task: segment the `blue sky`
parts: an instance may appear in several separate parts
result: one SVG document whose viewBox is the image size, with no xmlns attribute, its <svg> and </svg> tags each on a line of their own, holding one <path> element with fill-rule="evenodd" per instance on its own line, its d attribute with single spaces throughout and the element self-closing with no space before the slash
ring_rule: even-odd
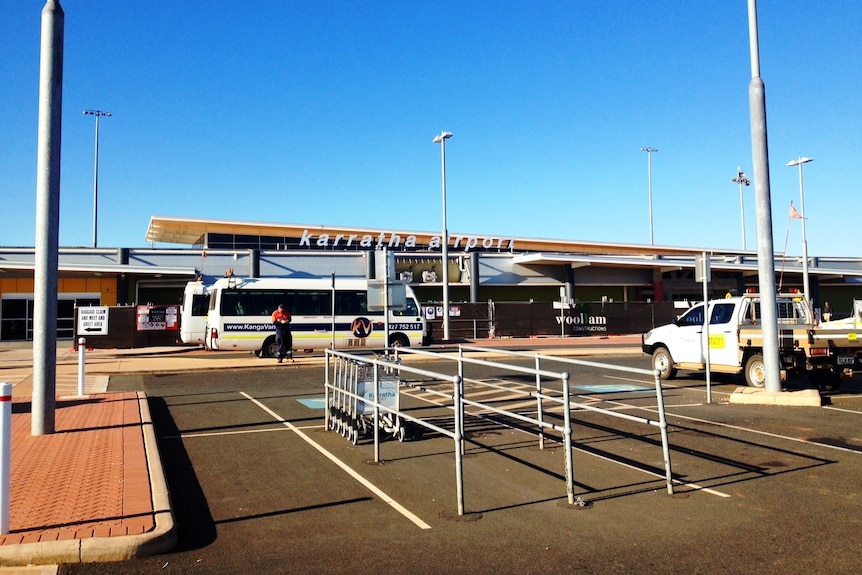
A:
<svg viewBox="0 0 862 575">
<path fill-rule="evenodd" d="M 656 245 L 733 249 L 742 248 L 739 188 L 731 181 L 739 165 L 754 181 L 749 118 L 750 63 L 746 0 L 652 1 L 329 1 L 196 2 L 175 0 L 136 2 L 65 0 L 65 19 L 60 246 L 92 246 L 94 119 L 81 113 L 88 108 L 112 112 L 100 122 L 99 187 L 99 247 L 143 247 L 150 215 L 430 231 L 441 229 L 441 148 L 431 140 L 444 129 L 455 134 L 446 145 L 449 233 L 649 244 L 647 145 L 660 150 L 652 155 L 653 226 Z M 859 227 L 862 193 L 862 4 L 857 0 L 761 0 L 758 4 L 761 74 L 766 86 L 774 249 L 784 251 L 790 201 L 799 208 L 798 172 L 785 164 L 800 155 L 815 158 L 803 168 L 809 255 L 862 257 Z M 41 0 L 0 0 L 0 162 L 1 246 L 34 246 Z M 745 190 L 747 248 L 756 250 L 754 185 Z M 793 220 L 786 253 L 801 254 L 801 225 Z"/>
</svg>

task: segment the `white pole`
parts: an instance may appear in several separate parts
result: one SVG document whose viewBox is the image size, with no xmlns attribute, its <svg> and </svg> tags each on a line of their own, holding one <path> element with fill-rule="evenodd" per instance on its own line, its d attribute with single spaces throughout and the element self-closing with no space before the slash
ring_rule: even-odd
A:
<svg viewBox="0 0 862 575">
<path fill-rule="evenodd" d="M 85 359 L 86 341 L 84 337 L 80 337 L 78 341 L 78 396 L 83 396 L 85 393 Z"/>
<path fill-rule="evenodd" d="M 335 350 L 336 344 L 336 323 L 335 319 L 336 305 L 336 297 L 335 280 L 336 274 L 332 271 L 331 278 L 331 328 L 332 332 L 331 345 L 331 349 Z"/>
<path fill-rule="evenodd" d="M 743 183 L 740 178 L 739 185 L 740 208 L 741 218 L 742 247 L 744 251 L 747 250 L 746 241 L 744 209 Z"/>
<path fill-rule="evenodd" d="M 743 186 L 750 186 L 750 181 L 740 167 L 738 167 L 737 177 L 730 180 L 739 185 L 740 204 L 742 239 L 742 249 L 747 251 L 746 242 L 744 209 Z"/>
<path fill-rule="evenodd" d="M 654 244 L 653 223 L 653 210 L 652 189 L 651 166 L 651 153 L 648 153 L 648 171 L 649 205 L 650 231 L 650 244 L 653 245 Z"/>
<path fill-rule="evenodd" d="M 653 222 L 653 201 L 651 169 L 651 154 L 654 152 L 658 152 L 658 149 L 653 148 L 648 146 L 649 147 L 642 147 L 641 150 L 647 152 L 648 156 L 648 183 L 649 205 L 649 218 L 650 240 L 650 244 L 654 245 Z"/>
<path fill-rule="evenodd" d="M 40 56 L 38 137 L 36 189 L 36 227 L 34 285 L 32 410 L 31 435 L 45 435 L 55 432 L 55 403 L 57 346 L 57 310 L 60 198 L 60 158 L 62 114 L 62 88 L 64 25 L 64 14 L 59 0 L 48 0 L 43 8 Z"/>
<path fill-rule="evenodd" d="M 94 189 L 93 212 L 93 247 L 96 248 L 98 243 L 97 239 L 98 221 L 98 175 L 99 131 L 99 120 L 100 114 L 96 113 L 95 116 L 95 132 L 94 155 Z"/>
<path fill-rule="evenodd" d="M 443 328 L 444 332 L 443 339 L 447 342 L 450 338 L 449 295 L 448 247 L 449 239 L 448 237 L 447 218 L 446 163 L 445 154 L 445 140 L 452 137 L 452 133 L 442 131 L 441 134 L 434 138 L 433 142 L 441 144 L 442 188 L 442 240 L 441 244 L 443 307 Z"/>
<path fill-rule="evenodd" d="M 9 534 L 11 475 L 11 425 L 12 403 L 12 383 L 5 382 L 0 385 L 0 534 Z"/>
<path fill-rule="evenodd" d="M 808 256 L 806 232 L 806 221 L 804 191 L 803 174 L 803 164 L 813 160 L 807 157 L 801 157 L 788 163 L 789 167 L 797 166 L 799 175 L 800 201 L 802 227 L 803 289 L 805 300 L 813 309 L 813 304 L 810 292 Z"/>
<path fill-rule="evenodd" d="M 749 86 L 749 97 L 756 207 L 758 275 L 758 284 L 761 297 L 761 311 L 763 338 L 763 355 L 766 381 L 765 385 L 768 392 L 781 392 L 780 364 L 775 275 L 775 256 L 773 244 L 767 134 L 765 86 L 760 74 L 756 0 L 748 0 L 749 31 L 751 68 L 752 77 Z"/>
<path fill-rule="evenodd" d="M 387 348 L 386 353 L 391 353 L 388 349 L 390 345 L 390 311 L 389 288 L 390 284 L 389 267 L 389 252 L 385 247 L 383 253 L 385 262 L 384 281 L 384 328 L 385 335 L 384 348 Z M 375 389 L 375 399 L 379 398 L 377 397 Z"/>
<path fill-rule="evenodd" d="M 103 116 L 111 116 L 110 112 L 99 110 L 85 110 L 83 115 L 91 115 L 95 117 L 95 131 L 94 154 L 94 185 L 93 218 L 93 247 L 97 248 L 98 212 L 98 180 L 99 158 L 99 119 Z"/>
<path fill-rule="evenodd" d="M 442 185 L 442 219 L 443 223 L 442 236 L 442 249 L 441 251 L 443 291 L 443 321 L 444 335 L 443 339 L 448 342 L 450 338 L 449 294 L 448 244 L 449 242 L 447 224 L 447 206 L 446 183 L 445 140 L 444 137 L 441 142 Z"/>
<path fill-rule="evenodd" d="M 709 333 L 709 308 L 708 289 L 709 273 L 707 272 L 709 264 L 708 257 L 706 252 L 702 252 L 704 274 L 703 281 L 704 319 L 703 324 L 703 335 L 702 342 L 704 353 L 705 371 L 707 395 L 707 403 L 711 403 L 711 387 Z"/>
</svg>

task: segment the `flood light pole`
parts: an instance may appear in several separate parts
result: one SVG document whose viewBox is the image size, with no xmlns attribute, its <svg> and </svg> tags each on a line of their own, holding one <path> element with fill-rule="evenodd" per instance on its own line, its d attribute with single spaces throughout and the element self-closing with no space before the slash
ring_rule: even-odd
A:
<svg viewBox="0 0 862 575">
<path fill-rule="evenodd" d="M 650 237 L 650 245 L 654 244 L 653 225 L 653 210 L 652 189 L 651 166 L 651 153 L 656 152 L 660 150 L 650 147 L 642 147 L 641 150 L 647 152 L 648 156 L 648 180 L 649 202 L 649 215 Z"/>
<path fill-rule="evenodd" d="M 443 327 L 444 333 L 443 337 L 446 342 L 450 339 L 449 293 L 448 250 L 447 213 L 446 190 L 446 169 L 445 140 L 451 138 L 453 134 L 442 130 L 441 134 L 434 137 L 433 142 L 441 144 L 442 184 L 442 243 L 441 247 L 443 294 Z"/>
<path fill-rule="evenodd" d="M 738 166 L 738 173 L 736 178 L 731 179 L 731 181 L 739 185 L 740 204 L 741 216 L 742 240 L 742 246 L 743 250 L 746 250 L 746 235 L 745 226 L 744 209 L 743 186 L 749 186 L 750 182 L 745 173 Z"/>
<path fill-rule="evenodd" d="M 806 222 L 804 192 L 803 175 L 803 164 L 813 161 L 813 158 L 804 157 L 800 157 L 787 163 L 788 167 L 798 167 L 800 194 L 800 200 L 802 235 L 803 278 L 803 291 L 806 302 L 810 305 L 812 302 L 810 298 L 810 291 L 808 261 L 806 229 Z"/>
<path fill-rule="evenodd" d="M 94 196 L 93 219 L 93 247 L 97 248 L 97 231 L 98 209 L 98 177 L 99 155 L 99 119 L 103 116 L 110 117 L 112 113 L 98 110 L 85 110 L 82 114 L 95 116 L 95 143 L 94 147 L 95 151 L 94 174 Z"/>
</svg>

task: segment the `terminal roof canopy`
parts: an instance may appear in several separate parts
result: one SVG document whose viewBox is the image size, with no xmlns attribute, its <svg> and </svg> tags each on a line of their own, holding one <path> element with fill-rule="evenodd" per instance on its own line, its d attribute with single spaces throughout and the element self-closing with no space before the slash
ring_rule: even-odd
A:
<svg viewBox="0 0 862 575">
<path fill-rule="evenodd" d="M 426 245 L 435 237 L 439 237 L 440 232 L 389 230 L 318 225 L 251 222 L 158 216 L 152 216 L 146 236 L 146 241 L 212 247 L 206 245 L 207 234 L 231 234 L 239 236 L 278 236 L 298 238 L 309 232 L 315 236 L 327 234 L 331 237 L 341 234 L 346 236 L 352 234 L 378 236 L 382 234 L 406 236 L 415 236 L 418 244 Z M 533 252 L 540 251 L 566 253 L 645 256 L 662 255 L 692 255 L 702 253 L 702 249 L 650 245 L 620 244 L 581 241 L 526 238 L 505 238 L 507 248 L 503 251 L 522 252 Z M 469 234 L 449 233 L 450 245 L 459 237 L 468 237 Z"/>
<path fill-rule="evenodd" d="M 695 257 L 706 252 L 710 257 L 714 268 L 750 275 L 757 274 L 757 252 L 743 250 L 590 242 L 575 240 L 561 240 L 505 237 L 501 251 L 514 255 L 514 262 L 521 265 L 566 265 L 574 267 L 601 266 L 636 268 L 652 267 L 664 271 L 693 268 Z M 146 241 L 197 246 L 204 248 L 215 248 L 206 244 L 208 236 L 224 235 L 249 238 L 280 237 L 286 241 L 311 236 L 317 239 L 326 234 L 329 238 L 370 236 L 375 238 L 414 237 L 421 251 L 438 251 L 428 247 L 435 238 L 439 247 L 439 232 L 355 228 L 321 225 L 253 222 L 160 216 L 152 216 L 146 236 Z M 819 257 L 810 272 L 823 277 L 857 283 L 862 279 L 862 260 L 855 258 L 827 258 Z M 801 258 L 776 253 L 776 271 L 798 272 L 801 265 Z M 449 233 L 450 247 L 460 238 L 465 244 L 469 234 Z"/>
</svg>

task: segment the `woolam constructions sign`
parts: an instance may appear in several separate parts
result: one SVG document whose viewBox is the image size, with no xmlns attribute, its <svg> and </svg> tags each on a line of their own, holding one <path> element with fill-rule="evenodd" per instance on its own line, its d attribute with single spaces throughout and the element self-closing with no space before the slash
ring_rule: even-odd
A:
<svg viewBox="0 0 862 575">
<path fill-rule="evenodd" d="M 572 335 L 599 334 L 605 334 L 609 332 L 608 325 L 608 316 L 597 314 L 590 314 L 584 311 L 571 310 L 568 314 L 556 317 L 558 325 L 565 325 L 568 333 Z"/>
</svg>

